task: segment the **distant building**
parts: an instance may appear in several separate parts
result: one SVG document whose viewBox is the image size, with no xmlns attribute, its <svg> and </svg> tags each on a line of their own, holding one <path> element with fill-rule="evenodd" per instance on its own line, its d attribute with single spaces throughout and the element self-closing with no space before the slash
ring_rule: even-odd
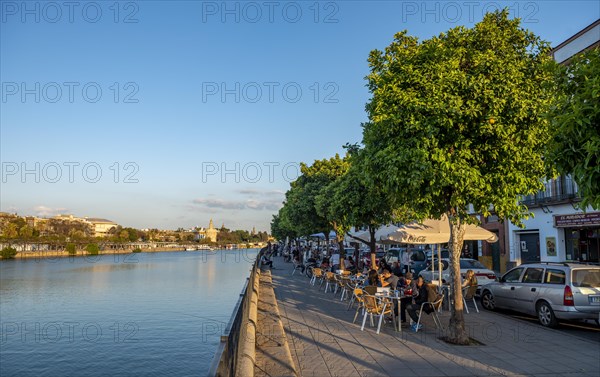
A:
<svg viewBox="0 0 600 377">
<path fill-rule="evenodd" d="M 115 228 L 119 225 L 112 221 L 106 219 L 98 218 L 85 218 L 86 221 L 90 223 L 93 228 L 94 233 L 94 237 L 106 237 L 110 235 L 111 229 Z"/>
<path fill-rule="evenodd" d="M 205 231 L 206 238 L 210 239 L 212 243 L 217 241 L 217 237 L 218 231 L 214 228 L 214 224 L 212 219 L 210 219 L 209 226 Z"/>
</svg>

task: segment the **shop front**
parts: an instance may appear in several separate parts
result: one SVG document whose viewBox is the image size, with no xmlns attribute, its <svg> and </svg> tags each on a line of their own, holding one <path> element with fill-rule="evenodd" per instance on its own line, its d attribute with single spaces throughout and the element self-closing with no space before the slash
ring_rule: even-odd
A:
<svg viewBox="0 0 600 377">
<path fill-rule="evenodd" d="M 600 212 L 584 213 L 564 215 L 554 215 L 554 227 L 564 230 L 565 242 L 565 259 L 582 262 L 592 262 L 596 263 L 600 262 Z"/>
</svg>

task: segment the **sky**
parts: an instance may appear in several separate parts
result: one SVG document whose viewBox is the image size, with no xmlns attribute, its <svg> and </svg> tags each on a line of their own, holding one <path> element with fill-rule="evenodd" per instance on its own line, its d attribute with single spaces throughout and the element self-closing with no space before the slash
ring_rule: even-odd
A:
<svg viewBox="0 0 600 377">
<path fill-rule="evenodd" d="M 58 214 L 107 218 L 127 227 L 172 229 L 207 225 L 210 219 L 231 229 L 268 230 L 272 216 L 281 206 L 286 190 L 299 173 L 299 164 L 344 153 L 343 144 L 362 141 L 362 124 L 367 118 L 364 108 L 369 96 L 364 77 L 369 73 L 368 52 L 390 45 L 395 33 L 403 30 L 424 40 L 456 26 L 473 26 L 486 12 L 507 6 L 513 17 L 520 17 L 524 26 L 555 46 L 600 18 L 599 1 L 295 1 L 0 1 L 0 158 L 1 164 L 0 211 L 49 217 Z"/>
</svg>

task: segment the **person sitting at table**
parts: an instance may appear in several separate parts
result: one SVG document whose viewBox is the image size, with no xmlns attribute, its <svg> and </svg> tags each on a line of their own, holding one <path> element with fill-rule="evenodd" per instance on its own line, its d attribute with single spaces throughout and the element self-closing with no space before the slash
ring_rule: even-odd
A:
<svg viewBox="0 0 600 377">
<path fill-rule="evenodd" d="M 422 276 L 418 276 L 416 283 L 416 289 L 414 290 L 412 295 L 415 303 L 408 305 L 406 309 L 413 322 L 414 322 L 411 328 L 415 332 L 423 327 L 422 324 L 417 325 L 419 318 L 417 313 L 419 312 L 422 304 L 428 301 L 428 292 L 427 287 Z"/>
<path fill-rule="evenodd" d="M 477 279 L 473 270 L 469 269 L 466 273 L 465 279 L 463 280 L 462 287 L 464 295 L 464 298 L 468 300 L 473 298 L 475 294 L 478 284 L 478 283 Z"/>
<path fill-rule="evenodd" d="M 329 262 L 329 258 L 324 258 L 321 263 L 320 268 L 326 271 L 329 271 L 330 266 Z"/>
<path fill-rule="evenodd" d="M 389 286 L 392 290 L 396 290 L 398 285 L 399 279 L 397 276 L 392 274 L 389 269 L 388 270 L 387 268 L 383 270 L 381 284 L 382 287 L 387 287 Z"/>
<path fill-rule="evenodd" d="M 371 269 L 370 271 L 369 269 L 367 280 L 367 284 L 373 286 L 381 286 L 379 276 L 376 270 Z"/>
<path fill-rule="evenodd" d="M 411 293 L 417 290 L 416 283 L 413 279 L 413 276 L 411 272 L 409 272 L 404 275 L 404 277 L 399 279 L 398 285 L 404 290 L 405 297 L 400 299 L 401 303 L 401 311 L 400 315 L 401 323 L 406 323 L 406 309 L 408 305 L 412 304 L 413 297 Z M 395 311 L 397 312 L 397 307 L 395 307 Z M 398 313 L 395 314 L 398 315 Z"/>
</svg>

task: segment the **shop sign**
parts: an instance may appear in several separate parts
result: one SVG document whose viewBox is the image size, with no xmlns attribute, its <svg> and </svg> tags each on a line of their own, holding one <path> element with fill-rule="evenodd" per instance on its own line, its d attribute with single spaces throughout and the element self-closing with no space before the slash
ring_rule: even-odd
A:
<svg viewBox="0 0 600 377">
<path fill-rule="evenodd" d="M 554 215 L 554 227 L 567 227 L 590 226 L 600 226 L 600 212 L 593 213 L 585 213 L 565 215 Z"/>
</svg>

